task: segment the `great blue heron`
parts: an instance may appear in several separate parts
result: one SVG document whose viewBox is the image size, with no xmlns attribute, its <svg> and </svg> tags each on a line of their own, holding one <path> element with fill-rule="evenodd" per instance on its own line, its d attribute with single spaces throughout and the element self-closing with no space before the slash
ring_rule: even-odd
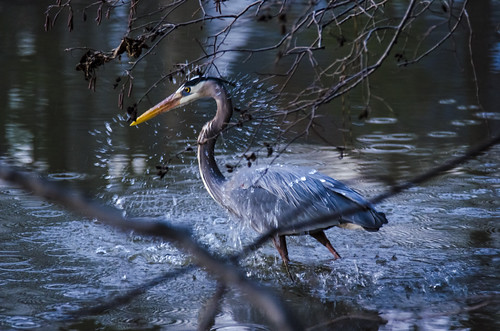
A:
<svg viewBox="0 0 500 331">
<path fill-rule="evenodd" d="M 214 200 L 227 209 L 238 218 L 247 222 L 259 233 L 278 228 L 277 234 L 272 239 L 288 271 L 289 259 L 285 236 L 293 235 L 308 234 L 327 247 L 336 259 L 340 258 L 323 231 L 334 226 L 350 228 L 360 228 L 370 231 L 377 231 L 387 220 L 384 214 L 375 210 L 360 194 L 338 181 L 320 173 L 302 168 L 276 166 L 242 169 L 228 179 L 224 177 L 215 160 L 214 153 L 215 144 L 218 137 L 228 124 L 233 112 L 232 103 L 221 79 L 207 77 L 197 77 L 186 82 L 174 93 L 144 113 L 130 124 L 133 126 L 148 120 L 159 114 L 192 102 L 201 98 L 214 98 L 217 106 L 215 117 L 204 125 L 198 137 L 198 160 L 201 177 L 207 190 Z M 360 206 L 359 211 L 343 216 L 332 218 L 319 226 L 314 224 L 294 230 L 294 225 L 306 220 L 336 213 L 342 210 L 352 209 Z M 287 231 L 279 231 L 284 227 Z"/>
</svg>

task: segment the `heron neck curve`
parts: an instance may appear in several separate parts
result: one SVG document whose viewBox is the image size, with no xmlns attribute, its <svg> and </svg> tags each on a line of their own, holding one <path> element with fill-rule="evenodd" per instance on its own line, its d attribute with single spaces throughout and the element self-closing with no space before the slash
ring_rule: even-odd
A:
<svg viewBox="0 0 500 331">
<path fill-rule="evenodd" d="M 222 204 L 223 200 L 223 185 L 226 179 L 220 170 L 216 162 L 214 153 L 216 141 L 220 134 L 226 127 L 233 113 L 232 101 L 228 98 L 227 93 L 223 86 L 217 85 L 214 90 L 209 92 L 209 95 L 215 99 L 217 106 L 217 112 L 213 119 L 206 123 L 203 127 L 198 137 L 198 161 L 200 174 L 203 182 L 207 190 L 215 201 Z"/>
</svg>

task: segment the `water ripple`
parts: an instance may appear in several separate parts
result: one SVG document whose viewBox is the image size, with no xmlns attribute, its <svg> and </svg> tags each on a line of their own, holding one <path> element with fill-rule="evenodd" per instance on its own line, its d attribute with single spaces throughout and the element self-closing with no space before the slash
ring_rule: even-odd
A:
<svg viewBox="0 0 500 331">
<path fill-rule="evenodd" d="M 368 147 L 361 150 L 361 151 L 366 153 L 381 154 L 403 153 L 407 153 L 414 150 L 416 146 L 404 144 L 386 143 L 376 143 L 378 144 L 373 144 Z"/>
<path fill-rule="evenodd" d="M 256 324 L 251 324 L 247 323 L 243 324 L 242 323 L 238 323 L 238 324 L 227 325 L 213 328 L 212 330 L 217 331 L 251 331 L 268 330 L 270 329 L 262 325 Z"/>
<path fill-rule="evenodd" d="M 429 156 L 433 155 L 435 151 L 433 149 L 429 148 L 417 148 L 419 149 L 412 150 L 412 151 L 408 153 L 408 155 L 413 156 L 417 156 L 422 157 Z"/>
<path fill-rule="evenodd" d="M 470 120 L 464 119 L 462 120 L 455 120 L 451 121 L 451 124 L 455 126 L 466 126 L 477 125 L 481 124 L 481 122 L 477 120 L 473 120 L 469 119 Z"/>
<path fill-rule="evenodd" d="M 128 327 L 139 325 L 168 326 L 170 328 L 179 328 L 188 330 L 189 329 L 196 329 L 196 326 L 192 325 L 189 327 L 192 321 L 188 318 L 178 318 L 174 316 L 162 315 L 160 316 L 148 316 L 147 320 L 142 316 L 134 316 L 132 317 L 128 316 L 118 317 L 111 320 L 114 325 L 122 325 Z"/>
<path fill-rule="evenodd" d="M 57 173 L 49 174 L 48 177 L 49 178 L 51 179 L 60 181 L 61 180 L 66 180 L 83 179 L 85 175 L 81 174 L 72 172 L 63 172 L 61 173 Z"/>
<path fill-rule="evenodd" d="M 30 316 L 9 316 L 4 319 L 3 319 L 5 324 L 15 329 L 24 329 L 29 330 L 38 328 L 42 326 L 42 325 L 38 319 Z M 0 318 L 1 322 L 2 318 Z"/>
<path fill-rule="evenodd" d="M 455 99 L 451 98 L 449 99 L 443 99 L 439 100 L 439 104 L 447 105 L 454 104 L 457 102 Z"/>
<path fill-rule="evenodd" d="M 369 134 L 363 135 L 357 138 L 358 141 L 365 142 L 371 142 L 392 141 L 411 141 L 416 139 L 417 138 L 417 134 L 407 133 L 393 133 L 391 134 Z"/>
<path fill-rule="evenodd" d="M 37 210 L 50 207 L 54 205 L 50 203 L 45 201 L 34 198 L 29 198 L 27 199 L 23 199 L 20 204 L 21 204 L 22 208 L 32 210 Z"/>
<path fill-rule="evenodd" d="M 95 288 L 83 285 L 84 286 L 77 286 L 75 289 L 75 286 L 71 286 L 65 290 L 62 294 L 66 297 L 74 299 L 86 299 L 84 300 L 96 299 L 101 298 L 106 295 L 106 292 L 102 289 Z"/>
<path fill-rule="evenodd" d="M 457 134 L 456 132 L 448 131 L 432 131 L 434 132 L 430 132 L 427 134 L 429 137 L 436 138 L 452 138 L 457 136 Z"/>
<path fill-rule="evenodd" d="M 12 196 L 23 196 L 31 194 L 29 193 L 24 190 L 16 188 L 9 188 L 1 191 L 0 192 L 2 194 Z"/>
<path fill-rule="evenodd" d="M 476 105 L 472 105 L 473 104 L 469 105 L 461 105 L 457 106 L 457 109 L 460 110 L 476 110 L 480 109 L 480 106 Z"/>
<path fill-rule="evenodd" d="M 63 211 L 53 210 L 39 210 L 28 213 L 32 216 L 39 218 L 51 218 L 63 216 L 65 214 Z"/>
<path fill-rule="evenodd" d="M 106 293 L 104 289 L 100 289 L 92 287 L 86 285 L 82 285 L 67 283 L 54 283 L 50 284 L 46 284 L 42 287 L 48 290 L 59 291 L 63 296 L 74 299 L 84 299 L 86 300 L 102 298 Z"/>
<path fill-rule="evenodd" d="M 494 217 L 500 217 L 500 212 L 490 212 L 486 210 L 481 208 L 469 207 L 462 207 L 458 208 L 455 208 L 447 213 L 451 215 L 459 216 L 463 217 L 484 218 L 486 219 Z"/>
<path fill-rule="evenodd" d="M 375 124 L 392 124 L 397 123 L 398 120 L 396 118 L 384 117 L 375 117 L 367 120 L 366 119 L 366 123 Z"/>
<path fill-rule="evenodd" d="M 500 120 L 500 112 L 478 112 L 473 115 L 481 119 L 499 120 Z"/>
<path fill-rule="evenodd" d="M 33 268 L 31 263 L 31 259 L 22 255 L 18 252 L 6 251 L 0 251 L 0 270 L 11 271 L 23 271 L 28 270 Z"/>
</svg>

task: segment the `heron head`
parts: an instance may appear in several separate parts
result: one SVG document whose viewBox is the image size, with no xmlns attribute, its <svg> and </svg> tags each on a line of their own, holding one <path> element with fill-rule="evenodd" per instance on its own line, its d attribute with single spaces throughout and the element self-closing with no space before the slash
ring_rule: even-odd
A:
<svg viewBox="0 0 500 331">
<path fill-rule="evenodd" d="M 211 85 L 213 78 L 196 77 L 181 85 L 178 90 L 145 112 L 129 125 L 134 126 L 144 122 L 160 114 L 171 110 L 183 105 L 185 105 L 198 99 L 209 96 L 207 92 L 207 87 Z"/>
</svg>

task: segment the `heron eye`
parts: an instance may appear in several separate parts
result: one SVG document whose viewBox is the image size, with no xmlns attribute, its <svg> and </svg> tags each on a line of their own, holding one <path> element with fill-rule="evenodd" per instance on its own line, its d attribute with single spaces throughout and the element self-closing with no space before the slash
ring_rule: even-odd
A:
<svg viewBox="0 0 500 331">
<path fill-rule="evenodd" d="M 183 91 L 184 91 L 185 94 L 187 94 L 191 93 L 191 88 L 189 87 L 185 87 Z"/>
</svg>

